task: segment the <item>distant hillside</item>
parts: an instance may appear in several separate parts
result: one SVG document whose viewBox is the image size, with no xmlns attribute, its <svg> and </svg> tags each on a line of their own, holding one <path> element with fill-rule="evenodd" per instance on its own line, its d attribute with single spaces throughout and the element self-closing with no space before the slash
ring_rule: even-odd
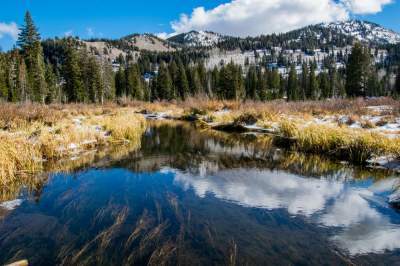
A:
<svg viewBox="0 0 400 266">
<path fill-rule="evenodd" d="M 170 43 L 151 34 L 134 34 L 123 38 L 123 40 L 128 41 L 131 46 L 136 48 L 139 50 L 143 50 L 161 52 L 168 52 L 175 51 L 176 49 L 172 47 Z"/>
</svg>

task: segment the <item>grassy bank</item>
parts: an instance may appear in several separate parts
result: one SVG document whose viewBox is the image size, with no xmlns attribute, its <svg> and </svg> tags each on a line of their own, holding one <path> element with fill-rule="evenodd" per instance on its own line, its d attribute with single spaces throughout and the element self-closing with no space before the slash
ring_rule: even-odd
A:
<svg viewBox="0 0 400 266">
<path fill-rule="evenodd" d="M 264 103 L 260 102 L 218 101 L 202 99 L 189 99 L 185 102 L 175 103 L 126 103 L 145 113 L 159 113 L 177 119 L 196 120 L 201 121 L 204 127 L 222 128 L 228 130 L 238 126 L 242 129 L 253 131 L 257 130 L 274 134 L 278 143 L 283 147 L 304 152 L 322 154 L 359 164 L 365 164 L 369 160 L 383 156 L 389 159 L 400 159 L 400 101 L 389 98 L 378 98 L 374 99 L 342 99 L 323 101 L 295 102 L 276 101 Z M 226 127 L 222 125 L 234 125 Z"/>
<path fill-rule="evenodd" d="M 285 140 L 278 143 L 285 148 L 318 154 L 322 154 L 363 164 L 370 159 L 381 156 L 400 159 L 400 102 L 389 98 L 377 98 L 379 99 L 334 100 L 319 102 L 290 102 L 278 101 L 265 103 L 255 102 L 221 101 L 202 99 L 189 99 L 184 102 L 157 102 L 153 103 L 137 102 L 122 102 L 118 104 L 106 104 L 102 106 L 78 104 L 66 105 L 32 105 L 0 104 L 0 185 L 6 185 L 21 176 L 44 171 L 45 166 L 66 158 L 78 159 L 83 152 L 105 146 L 130 143 L 132 147 L 140 145 L 140 138 L 145 128 L 145 120 L 143 114 L 155 114 L 174 119 L 190 119 L 199 120 L 206 127 L 224 124 L 231 124 L 245 126 L 250 130 L 259 129 L 266 130 L 276 136 L 275 140 Z"/>
<path fill-rule="evenodd" d="M 48 162 L 55 161 L 65 158 L 71 158 L 75 160 L 84 152 L 105 146 L 127 144 L 131 147 L 139 147 L 141 136 L 145 129 L 145 120 L 141 115 L 135 114 L 131 108 L 123 108 L 113 105 L 100 107 L 96 106 L 72 105 L 43 106 L 37 105 L 20 105 L 5 104 L 0 107 L 0 186 L 6 186 L 19 180 L 24 176 L 42 172 Z"/>
<path fill-rule="evenodd" d="M 282 121 L 278 127 L 282 137 L 278 137 L 278 143 L 296 150 L 304 152 L 325 154 L 336 158 L 350 161 L 357 164 L 364 164 L 375 156 L 389 156 L 400 157 L 400 138 L 391 139 L 377 133 L 367 132 L 363 130 L 355 129 L 351 129 L 343 127 L 334 127 L 323 125 L 307 125 L 309 126 L 300 125 L 290 121 Z"/>
</svg>

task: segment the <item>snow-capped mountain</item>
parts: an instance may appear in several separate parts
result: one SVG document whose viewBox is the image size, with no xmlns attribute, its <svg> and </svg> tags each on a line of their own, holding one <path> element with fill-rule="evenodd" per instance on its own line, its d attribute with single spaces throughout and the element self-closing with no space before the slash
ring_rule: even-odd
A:
<svg viewBox="0 0 400 266">
<path fill-rule="evenodd" d="M 209 31 L 191 31 L 191 32 L 179 34 L 168 39 L 169 42 L 175 43 L 183 45 L 190 47 L 210 47 L 216 45 L 222 41 L 225 40 L 226 37 L 220 34 Z"/>
<path fill-rule="evenodd" d="M 364 42 L 368 42 L 380 44 L 395 44 L 400 42 L 400 34 L 393 31 L 385 28 L 377 24 L 369 22 L 356 20 L 350 20 L 348 21 L 344 21 L 328 23 L 320 24 L 320 26 L 340 33 L 349 36 L 353 37 L 358 40 Z"/>
<path fill-rule="evenodd" d="M 342 21 L 329 23 L 323 23 L 315 25 L 311 25 L 300 29 L 280 34 L 281 42 L 291 43 L 307 42 L 311 41 L 315 44 L 331 44 L 336 46 L 340 45 L 351 44 L 353 40 L 356 40 L 376 45 L 395 44 L 400 42 L 400 34 L 392 30 L 383 27 L 377 24 L 371 22 L 355 20 Z M 183 33 L 170 38 L 166 41 L 188 47 L 212 47 L 227 41 L 232 41 L 239 42 L 243 39 L 247 44 L 251 43 L 258 44 L 264 40 L 269 38 L 274 39 L 271 35 L 266 35 L 255 37 L 251 37 L 244 39 L 238 37 L 227 36 L 213 32 L 207 31 L 192 31 L 187 33 Z"/>
</svg>

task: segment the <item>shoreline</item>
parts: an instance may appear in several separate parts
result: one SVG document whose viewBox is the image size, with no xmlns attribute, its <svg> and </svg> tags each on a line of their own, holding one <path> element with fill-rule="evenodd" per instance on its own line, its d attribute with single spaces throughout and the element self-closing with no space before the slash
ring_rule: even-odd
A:
<svg viewBox="0 0 400 266">
<path fill-rule="evenodd" d="M 199 127 L 228 132 L 238 132 L 260 136 L 266 135 L 272 137 L 274 143 L 280 148 L 312 154 L 321 154 L 333 159 L 374 168 L 380 168 L 400 172 L 400 102 L 383 98 L 369 102 L 365 100 L 337 100 L 333 102 L 307 102 L 291 103 L 279 102 L 271 103 L 249 102 L 243 103 L 206 100 L 189 100 L 181 103 L 167 102 L 128 102 L 121 106 L 111 103 L 102 106 L 78 104 L 49 106 L 30 104 L 25 105 L 7 104 L 0 105 L 0 155 L 0 164 L 1 184 L 5 186 L 24 175 L 30 175 L 42 172 L 46 162 L 56 162 L 62 159 L 78 160 L 80 154 L 100 147 L 131 143 L 130 145 L 140 147 L 140 139 L 146 128 L 146 120 L 158 120 L 162 119 L 181 120 L 196 122 Z M 370 124 L 361 121 L 370 116 Z M 368 126 L 358 126 L 364 123 Z"/>
</svg>

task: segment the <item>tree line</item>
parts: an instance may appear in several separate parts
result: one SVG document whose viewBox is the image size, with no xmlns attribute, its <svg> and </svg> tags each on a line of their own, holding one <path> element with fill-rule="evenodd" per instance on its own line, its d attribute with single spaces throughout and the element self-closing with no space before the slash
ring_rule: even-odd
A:
<svg viewBox="0 0 400 266">
<path fill-rule="evenodd" d="M 369 48 L 357 43 L 348 57 L 345 69 L 337 69 L 334 60 L 326 59 L 321 70 L 315 61 L 299 64 L 288 63 L 287 71 L 273 67 L 269 67 L 267 63 L 237 65 L 232 62 L 222 63 L 212 69 L 207 69 L 204 64 L 205 54 L 201 51 L 184 51 L 172 53 L 161 53 L 141 52 L 140 58 L 135 58 L 129 53 L 125 56 L 120 55 L 116 61 L 118 70 L 107 59 L 91 54 L 78 39 L 71 38 L 42 40 L 29 12 L 26 12 L 25 23 L 19 35 L 17 47 L 8 52 L 0 52 L 0 97 L 3 101 L 18 102 L 29 101 L 43 103 L 65 103 L 74 102 L 97 103 L 124 98 L 148 101 L 161 100 L 184 100 L 189 97 L 202 95 L 209 98 L 242 100 L 247 99 L 265 101 L 284 98 L 290 101 L 367 96 L 391 96 L 400 95 L 400 73 L 394 81 L 390 73 L 400 68 L 391 66 L 383 76 L 372 60 Z"/>
</svg>

